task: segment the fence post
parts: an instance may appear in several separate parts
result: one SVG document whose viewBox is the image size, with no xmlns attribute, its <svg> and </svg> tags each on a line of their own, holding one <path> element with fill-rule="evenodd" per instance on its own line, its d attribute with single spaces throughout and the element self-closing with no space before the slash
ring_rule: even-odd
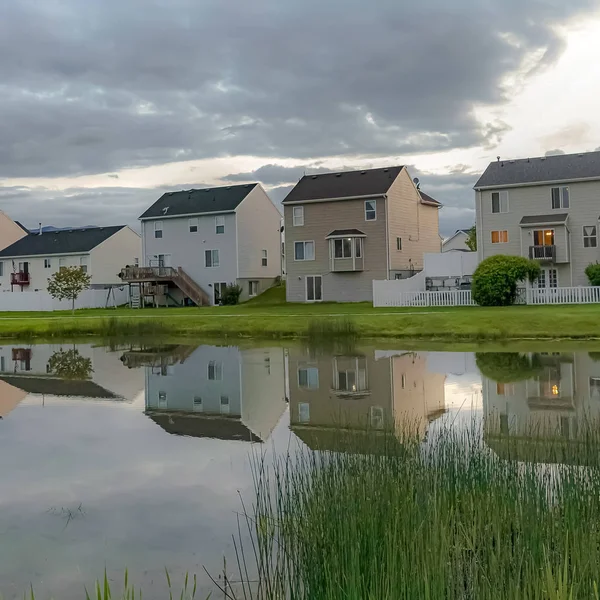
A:
<svg viewBox="0 0 600 600">
<path fill-rule="evenodd" d="M 528 305 L 533 303 L 532 292 L 529 282 L 527 282 L 526 287 L 525 303 Z"/>
</svg>

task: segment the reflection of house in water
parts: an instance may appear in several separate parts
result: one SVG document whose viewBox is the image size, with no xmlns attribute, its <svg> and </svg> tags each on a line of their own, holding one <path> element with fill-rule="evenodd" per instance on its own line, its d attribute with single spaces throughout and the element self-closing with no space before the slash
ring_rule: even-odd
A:
<svg viewBox="0 0 600 600">
<path fill-rule="evenodd" d="M 444 413 L 444 375 L 427 372 L 425 355 L 420 353 L 380 352 L 371 350 L 351 356 L 311 356 L 308 351 L 293 347 L 289 352 L 290 420 L 293 432 L 311 448 L 339 449 L 340 431 L 361 436 L 366 430 L 379 430 L 406 427 L 418 431 L 421 436 L 425 435 L 428 423 Z"/>
<path fill-rule="evenodd" d="M 52 357 L 75 350 L 72 345 L 49 344 L 27 346 L 0 346 L 0 382 L 21 391 L 24 397 L 28 395 L 56 398 L 83 398 L 99 400 L 132 401 L 143 389 L 143 373 L 124 369 L 120 359 L 121 353 L 112 352 L 105 348 L 86 344 L 76 345 L 75 356 L 90 366 L 80 377 L 68 378 L 52 371 Z"/>
<path fill-rule="evenodd" d="M 568 449 L 563 443 L 570 442 L 572 449 L 587 426 L 600 424 L 600 362 L 596 362 L 586 353 L 555 353 L 551 354 L 535 354 L 530 357 L 531 371 L 525 375 L 526 379 L 509 383 L 497 382 L 483 375 L 483 394 L 486 440 L 489 446 L 500 455 L 539 462 L 561 462 L 569 460 L 564 454 Z M 498 354 L 498 360 L 507 365 L 507 359 Z M 510 379 L 510 373 L 501 379 Z"/>
<path fill-rule="evenodd" d="M 283 349 L 277 348 L 241 349 L 233 347 L 199 346 L 182 359 L 181 352 L 177 361 L 150 359 L 146 368 L 146 414 L 166 431 L 173 434 L 186 436 L 249 441 L 263 441 L 267 439 L 286 408 L 285 398 L 284 361 Z"/>
</svg>

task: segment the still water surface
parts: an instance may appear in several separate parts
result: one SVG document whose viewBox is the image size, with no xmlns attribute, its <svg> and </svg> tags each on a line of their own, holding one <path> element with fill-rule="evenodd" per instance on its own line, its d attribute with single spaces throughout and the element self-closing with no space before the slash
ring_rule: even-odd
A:
<svg viewBox="0 0 600 600">
<path fill-rule="evenodd" d="M 277 452 L 302 447 L 336 450 L 336 432 L 341 428 L 352 431 L 389 427 L 399 416 L 417 425 L 423 438 L 442 425 L 467 426 L 474 419 L 486 423 L 486 444 L 501 456 L 503 439 L 512 436 L 526 442 L 519 446 L 523 460 L 544 460 L 543 447 L 532 454 L 527 438 L 534 429 L 565 440 L 576 438 L 580 420 L 585 416 L 596 418 L 600 411 L 600 363 L 594 353 L 570 352 L 549 354 L 418 352 L 364 346 L 341 352 L 312 351 L 301 347 L 242 347 L 197 345 L 130 346 L 112 349 L 90 345 L 12 345 L 0 346 L 0 593 L 5 598 L 17 598 L 32 584 L 38 598 L 81 599 L 83 589 L 104 573 L 120 582 L 125 566 L 149 598 L 158 597 L 166 587 L 164 572 L 166 566 L 177 582 L 186 571 L 198 574 L 202 593 L 214 589 L 203 568 L 218 577 L 225 555 L 232 573 L 236 570 L 233 543 L 242 498 L 252 501 L 251 455 L 257 450 L 265 452 L 268 460 Z"/>
</svg>

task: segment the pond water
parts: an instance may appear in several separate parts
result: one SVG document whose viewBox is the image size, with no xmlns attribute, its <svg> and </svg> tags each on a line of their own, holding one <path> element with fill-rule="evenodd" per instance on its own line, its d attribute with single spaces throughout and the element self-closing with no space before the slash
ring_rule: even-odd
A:
<svg viewBox="0 0 600 600">
<path fill-rule="evenodd" d="M 388 427 L 399 417 L 417 423 L 423 439 L 440 425 L 467 426 L 474 418 L 486 424 L 486 444 L 500 456 L 506 436 L 522 440 L 519 459 L 547 461 L 538 439 L 527 442 L 532 429 L 566 441 L 576 438 L 581 419 L 600 415 L 600 362 L 594 352 L 530 353 L 412 352 L 387 346 L 362 346 L 339 352 L 316 351 L 299 346 L 132 345 L 109 349 L 89 344 L 34 345 L 14 343 L 0 346 L 0 593 L 3 598 L 18 598 L 33 584 L 37 598 L 81 599 L 83 589 L 106 572 L 120 584 L 125 567 L 148 598 L 159 597 L 166 588 L 165 567 L 174 581 L 182 581 L 184 572 L 197 573 L 202 594 L 214 589 L 203 568 L 218 578 L 225 556 L 230 573 L 236 572 L 233 540 L 243 497 L 251 503 L 253 488 L 251 458 L 255 450 L 270 455 L 298 447 L 337 450 L 336 430 L 355 432 Z"/>
</svg>

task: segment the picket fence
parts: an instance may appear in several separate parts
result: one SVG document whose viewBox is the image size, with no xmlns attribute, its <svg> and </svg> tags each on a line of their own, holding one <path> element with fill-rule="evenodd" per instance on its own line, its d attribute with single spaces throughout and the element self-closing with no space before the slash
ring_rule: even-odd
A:
<svg viewBox="0 0 600 600">
<path fill-rule="evenodd" d="M 406 291 L 394 281 L 373 281 L 373 303 L 375 307 L 438 307 L 477 306 L 472 298 L 470 290 L 424 291 Z M 534 305 L 563 304 L 585 304 L 600 303 L 600 287 L 563 287 L 559 288 L 528 288 L 524 294 L 520 294 L 519 303 Z"/>
<path fill-rule="evenodd" d="M 54 300 L 46 291 L 26 291 L 22 292 L 0 292 L 0 312 L 18 312 L 41 311 L 46 312 L 66 310 L 71 310 L 71 302 Z M 103 289 L 91 289 L 83 291 L 74 304 L 76 309 L 99 308 L 110 307 L 127 304 L 128 300 L 128 294 L 127 287 L 114 288 L 109 297 L 109 290 Z"/>
</svg>

